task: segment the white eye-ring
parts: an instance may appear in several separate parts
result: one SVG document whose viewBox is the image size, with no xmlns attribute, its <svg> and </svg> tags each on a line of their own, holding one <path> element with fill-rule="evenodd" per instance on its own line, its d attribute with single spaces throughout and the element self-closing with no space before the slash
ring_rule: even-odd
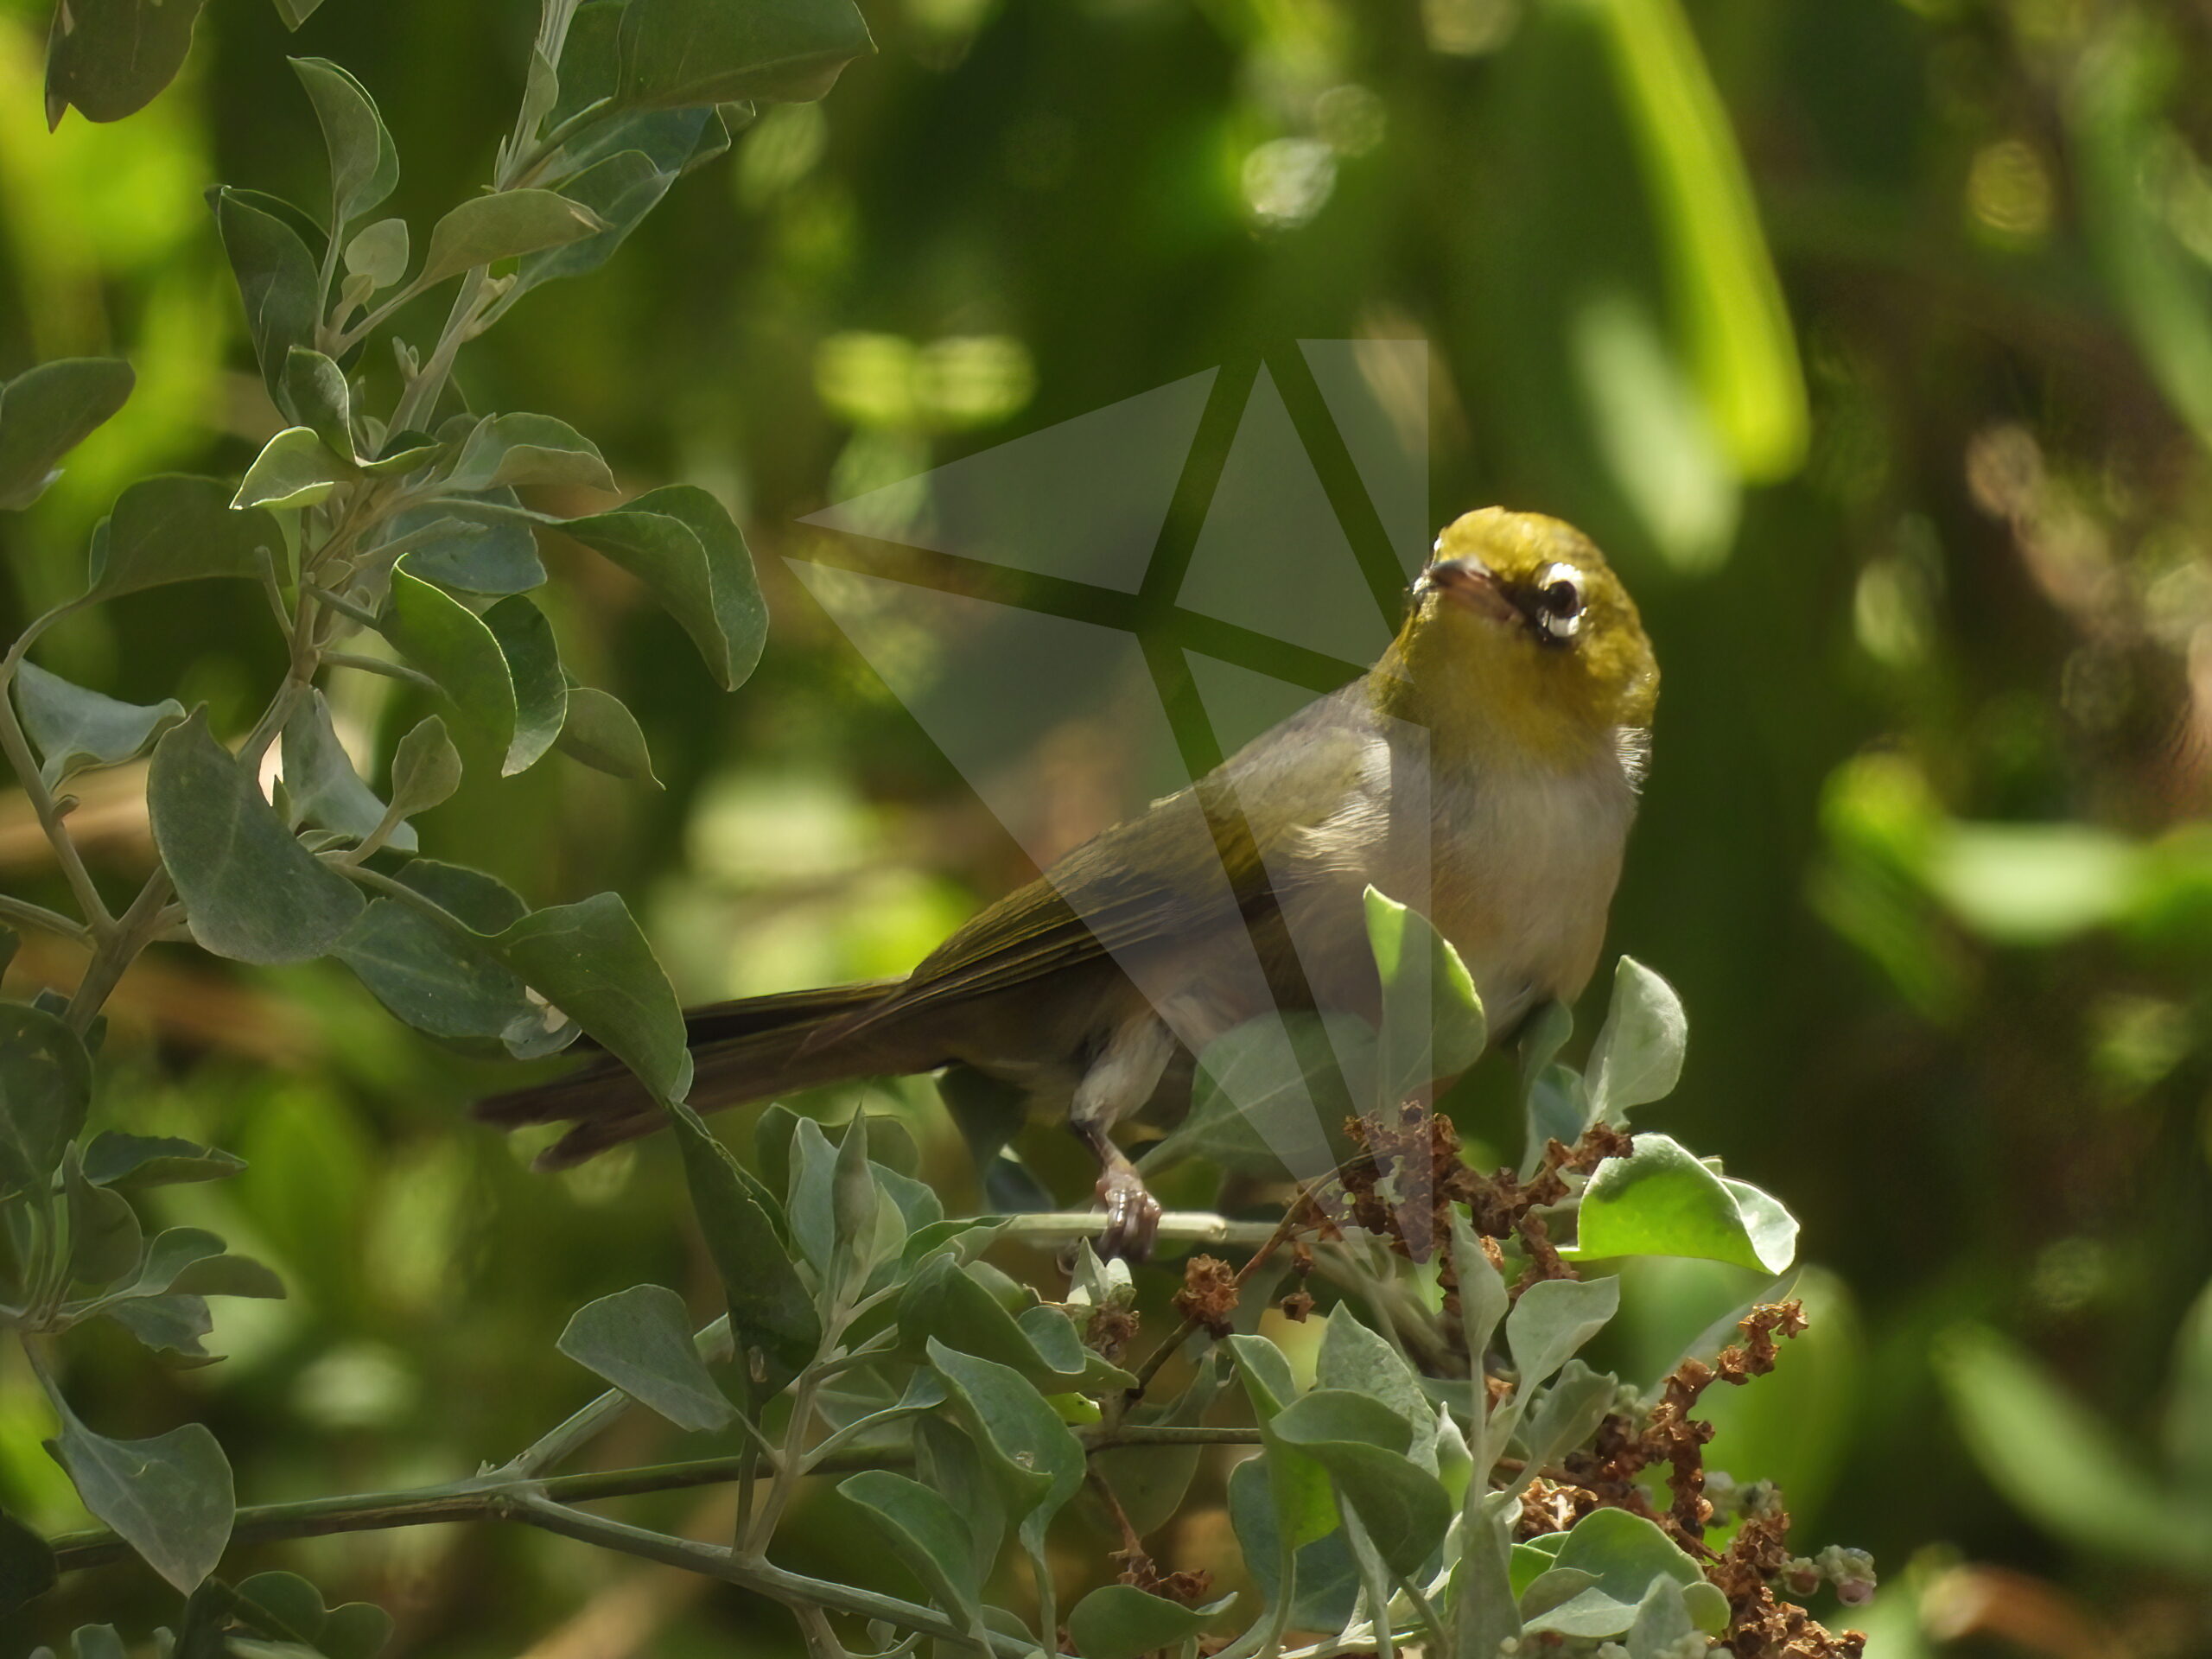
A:
<svg viewBox="0 0 2212 1659">
<path fill-rule="evenodd" d="M 1531 620 L 1547 639 L 1561 644 L 1573 639 L 1580 630 L 1585 607 L 1582 574 L 1570 563 L 1554 563 L 1542 572 L 1535 586 Z"/>
</svg>

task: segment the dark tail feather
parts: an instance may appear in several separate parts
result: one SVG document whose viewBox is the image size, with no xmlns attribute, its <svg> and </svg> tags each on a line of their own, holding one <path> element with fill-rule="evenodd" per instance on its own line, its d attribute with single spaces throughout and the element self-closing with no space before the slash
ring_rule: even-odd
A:
<svg viewBox="0 0 2212 1659">
<path fill-rule="evenodd" d="M 852 1046 L 810 1041 L 819 1032 L 880 999 L 899 982 L 878 982 L 743 999 L 687 1012 L 687 1040 L 695 1056 L 695 1080 L 689 1101 L 702 1113 L 758 1101 L 778 1093 L 860 1077 L 928 1069 L 944 1061 L 893 1053 L 880 1041 Z M 565 1168 L 622 1142 L 652 1133 L 666 1123 L 665 1110 L 620 1063 L 603 1058 L 560 1078 L 477 1102 L 473 1112 L 481 1120 L 510 1128 L 569 1121 L 569 1132 L 535 1160 L 537 1169 Z"/>
</svg>

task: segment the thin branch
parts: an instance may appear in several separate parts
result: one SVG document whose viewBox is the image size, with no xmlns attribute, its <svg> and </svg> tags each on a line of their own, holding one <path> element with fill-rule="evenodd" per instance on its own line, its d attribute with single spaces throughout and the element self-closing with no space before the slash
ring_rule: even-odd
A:
<svg viewBox="0 0 2212 1659">
<path fill-rule="evenodd" d="M 441 690 L 436 682 L 420 671 L 404 664 L 350 652 L 327 650 L 320 653 L 322 664 L 378 675 L 435 692 Z"/>
<path fill-rule="evenodd" d="M 94 940 L 90 929 L 59 912 L 0 893 L 0 917 L 44 931 L 54 933 L 86 945 L 92 945 Z"/>
<path fill-rule="evenodd" d="M 506 1517 L 517 1503 L 533 1493 L 565 1505 L 728 1483 L 739 1479 L 748 1462 L 757 1465 L 759 1454 L 741 1453 L 677 1463 L 537 1478 L 499 1471 L 440 1485 L 381 1493 L 348 1495 L 245 1508 L 238 1512 L 232 1536 L 234 1545 Z M 1250 1428 L 1134 1426 L 1106 1430 L 1096 1427 L 1076 1431 L 1090 1453 L 1136 1446 L 1249 1446 L 1258 1444 L 1258 1430 Z M 113 1532 L 102 1529 L 61 1535 L 49 1540 L 61 1572 L 83 1570 L 128 1558 L 131 1549 Z M 905 1460 L 896 1455 L 859 1452 L 821 1460 L 810 1473 L 831 1477 L 898 1465 Z"/>
</svg>

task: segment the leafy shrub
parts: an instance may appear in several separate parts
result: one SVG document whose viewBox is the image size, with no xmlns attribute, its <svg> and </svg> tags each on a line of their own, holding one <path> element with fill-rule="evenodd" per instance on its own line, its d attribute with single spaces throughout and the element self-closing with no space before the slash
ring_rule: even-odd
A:
<svg viewBox="0 0 2212 1659">
<path fill-rule="evenodd" d="M 651 778 L 644 738 L 618 700 L 570 680 L 542 610 L 537 528 L 554 526 L 635 575 L 677 619 L 725 688 L 745 680 L 766 620 L 740 531 L 706 492 L 676 485 L 566 521 L 530 508 L 518 491 L 613 484 L 593 443 L 553 416 L 467 410 L 451 383 L 457 353 L 537 285 L 603 262 L 682 173 L 723 150 L 757 102 L 819 97 L 868 38 L 849 0 L 546 0 L 518 118 L 486 192 L 441 218 L 416 257 L 404 221 L 372 217 L 397 180 L 397 155 L 367 91 L 334 63 L 296 62 L 329 153 L 331 200 L 321 218 L 246 188 L 212 193 L 269 397 L 287 423 L 237 481 L 166 475 L 134 482 L 92 536 L 83 593 L 29 624 L 0 661 L 0 739 L 73 894 L 75 915 L 0 899 L 0 915 L 90 948 L 77 992 L 0 1005 L 0 1322 L 16 1332 L 60 1425 L 50 1447 L 103 1531 L 48 1540 L 0 1516 L 0 1605 L 24 1607 L 68 1572 L 136 1554 L 186 1599 L 163 1652 L 366 1658 L 390 1621 L 283 1572 L 214 1577 L 232 1545 L 382 1527 L 505 1519 L 752 1589 L 788 1607 L 813 1652 L 1076 1652 L 1090 1659 L 1197 1654 L 1592 1651 L 1631 1656 L 1855 1653 L 1777 1592 L 1864 1598 L 1872 1572 L 1853 1551 L 1792 1556 L 1777 1493 L 1706 1477 L 1700 1395 L 1760 1376 L 1802 1319 L 1787 1289 L 1796 1225 L 1779 1203 L 1628 1118 L 1674 1088 L 1687 1032 L 1665 982 L 1625 958 L 1586 1073 L 1557 1063 L 1569 1023 L 1553 1009 L 1522 1042 L 1528 1149 L 1519 1169 L 1478 1174 L 1420 1086 L 1479 1054 L 1490 1036 L 1464 967 L 1421 918 L 1370 893 L 1370 933 L 1387 992 L 1380 1031 L 1295 1015 L 1233 1031 L 1203 1056 L 1190 1118 L 1155 1150 L 1278 1179 L 1265 1112 L 1344 1099 L 1344 1161 L 1292 1196 L 1279 1225 L 1171 1214 L 1162 1236 L 1242 1255 L 1187 1259 L 1175 1328 L 1142 1345 L 1132 1272 L 1079 1244 L 1066 1282 L 1025 1287 L 985 1259 L 1000 1241 L 1082 1239 L 1087 1217 L 952 1217 L 906 1164 L 899 1135 L 855 1112 L 838 1135 L 779 1107 L 763 1113 L 746 1164 L 683 1103 L 691 1071 L 677 1001 L 628 910 L 612 894 L 534 911 L 492 877 L 421 856 L 410 820 L 451 795 L 464 762 L 442 714 L 397 742 L 380 794 L 339 745 L 319 683 L 328 674 L 380 673 L 441 694 L 469 750 L 511 775 L 559 753 L 626 778 Z M 503 1465 L 430 1488 L 239 1508 L 225 1453 L 204 1424 L 125 1441 L 88 1426 L 59 1384 L 55 1345 L 102 1319 L 177 1364 L 207 1363 L 212 1298 L 282 1295 L 276 1275 L 197 1228 L 144 1234 L 133 1194 L 240 1170 L 223 1150 L 109 1128 L 90 1134 L 105 1000 L 140 950 L 165 938 L 254 964 L 340 959 L 400 1020 L 467 1050 L 537 1058 L 583 1037 L 620 1058 L 664 1103 L 728 1311 L 698 1332 L 674 1290 L 640 1284 L 579 1309 L 558 1346 L 609 1389 Z M 38 668 L 27 653 L 60 616 L 156 585 L 228 578 L 265 600 L 288 665 L 258 717 L 234 744 L 176 700 L 132 706 Z M 1626 1381 L 1584 1358 L 1619 1312 L 1621 1280 L 1590 1268 L 1644 1255 L 1729 1262 L 1763 1287 L 1661 1378 Z M 84 359 L 40 365 L 0 391 L 0 504 L 20 508 L 131 389 L 125 365 Z M 128 904 L 112 908 L 78 856 L 67 822 L 73 779 L 144 756 L 158 868 Z M 117 5 L 56 37 L 48 98 L 105 119 L 129 112 L 175 71 L 197 8 L 171 0 L 156 53 L 115 55 Z M 917 1586 L 918 1599 L 778 1565 L 772 1549 L 801 1492 L 830 1479 Z M 1204 1573 L 1154 1560 L 1144 1541 L 1187 1500 L 1210 1446 L 1241 1447 L 1224 1497 L 1251 1590 L 1214 1598 Z M 715 1544 L 641 1529 L 581 1507 L 593 1499 L 716 1481 L 738 1488 L 735 1535 Z M 678 1465 L 563 1474 L 564 1463 L 634 1406 L 713 1442 Z M 448 316 L 426 351 L 392 337 L 398 390 L 379 414 L 361 358 L 408 301 L 451 283 Z M 1063 1605 L 1046 1541 L 1082 1510 L 1105 1522 L 1116 1579 Z M 78 1659 L 123 1651 L 110 1626 L 72 1634 Z M 1287 1338 L 1329 1300 L 1319 1346 Z"/>
</svg>

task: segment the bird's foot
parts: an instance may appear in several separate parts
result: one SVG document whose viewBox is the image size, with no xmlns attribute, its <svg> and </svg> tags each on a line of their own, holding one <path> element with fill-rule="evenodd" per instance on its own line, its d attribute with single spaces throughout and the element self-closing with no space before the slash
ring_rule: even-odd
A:
<svg viewBox="0 0 2212 1659">
<path fill-rule="evenodd" d="M 1102 1258 L 1141 1262 L 1150 1258 L 1163 1211 L 1135 1169 L 1123 1160 L 1109 1166 L 1100 1174 L 1095 1193 L 1105 1212 L 1106 1224 L 1096 1246 Z"/>
</svg>

